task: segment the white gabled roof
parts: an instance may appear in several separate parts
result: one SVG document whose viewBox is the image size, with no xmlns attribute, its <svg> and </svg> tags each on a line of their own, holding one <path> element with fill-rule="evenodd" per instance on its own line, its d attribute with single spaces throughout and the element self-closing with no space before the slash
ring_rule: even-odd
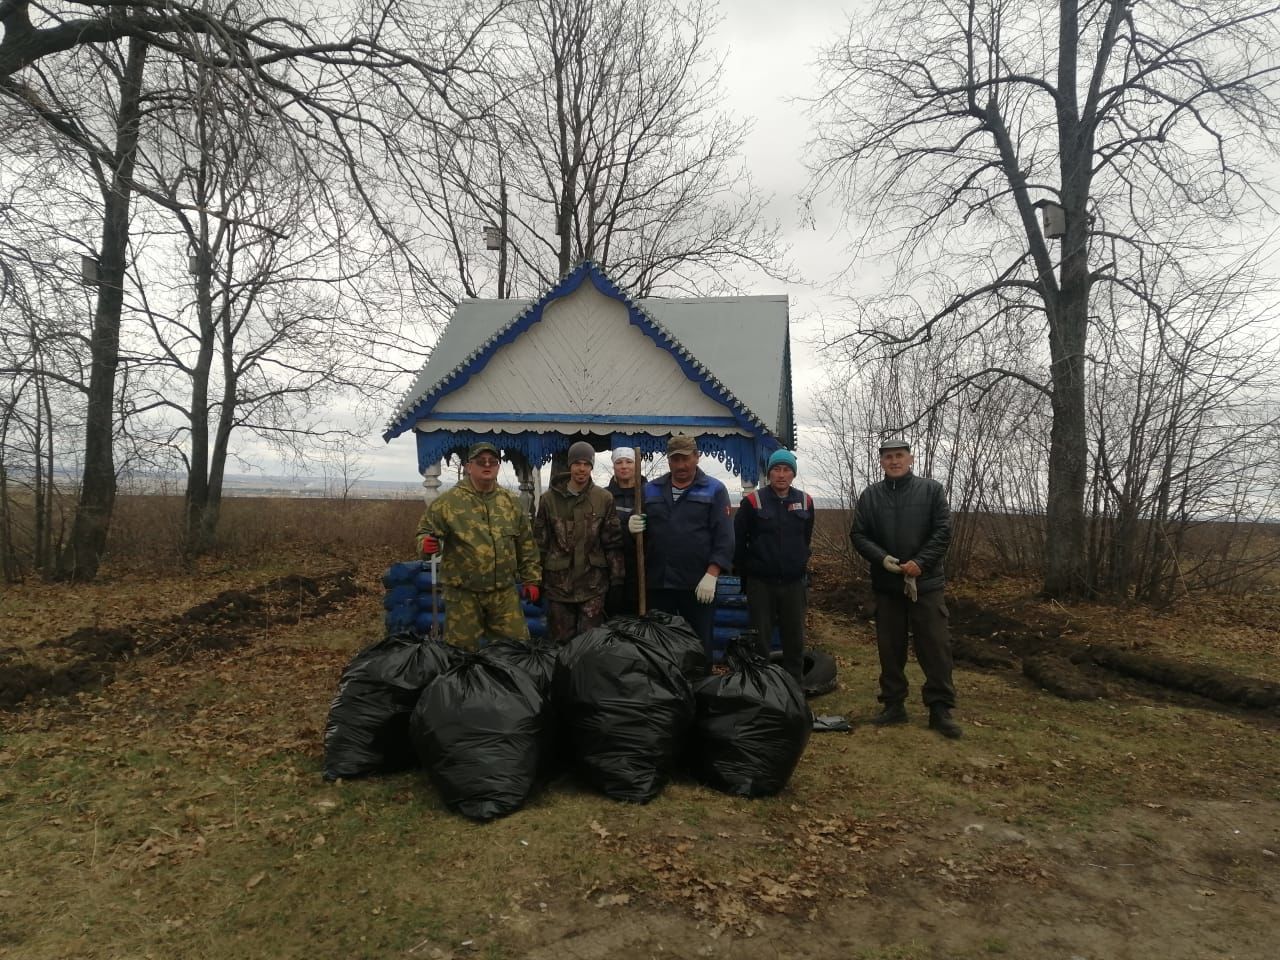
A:
<svg viewBox="0 0 1280 960">
<path fill-rule="evenodd" d="M 480 373 L 499 348 L 523 334 L 556 299 L 578 288 L 584 276 L 590 275 L 598 288 L 634 311 L 631 321 L 680 362 L 690 380 L 699 380 L 731 408 L 740 408 L 748 421 L 755 423 L 784 446 L 794 446 L 788 326 L 788 301 L 784 295 L 701 298 L 649 298 L 631 302 L 593 264 L 583 263 L 540 299 L 461 300 L 430 357 L 395 411 L 385 435 L 387 440 L 413 427 L 421 419 L 430 420 L 438 403 Z M 642 414 L 658 411 L 637 409 L 627 413 Z"/>
</svg>

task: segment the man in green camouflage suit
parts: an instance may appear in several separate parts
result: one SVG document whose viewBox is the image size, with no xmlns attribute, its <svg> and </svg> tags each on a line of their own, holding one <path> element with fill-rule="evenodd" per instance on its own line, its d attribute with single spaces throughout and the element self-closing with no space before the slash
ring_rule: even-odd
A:
<svg viewBox="0 0 1280 960">
<path fill-rule="evenodd" d="M 625 574 L 621 529 L 612 495 L 592 482 L 594 451 L 590 444 L 579 440 L 570 446 L 568 453 L 569 473 L 555 477 L 540 500 L 534 522 L 534 539 L 541 552 L 546 591 L 548 636 L 560 645 L 603 622 L 606 591 L 612 586 L 622 586 Z"/>
<path fill-rule="evenodd" d="M 443 586 L 447 642 L 464 649 L 477 650 L 481 637 L 529 641 L 528 626 L 513 584 L 518 579 L 522 584 L 520 596 L 536 604 L 540 595 L 541 568 L 529 518 L 514 495 L 497 485 L 500 452 L 492 443 L 480 442 L 469 449 L 464 478 L 434 501 L 423 514 L 417 530 L 417 545 L 424 556 L 440 553 L 440 581 Z"/>
</svg>

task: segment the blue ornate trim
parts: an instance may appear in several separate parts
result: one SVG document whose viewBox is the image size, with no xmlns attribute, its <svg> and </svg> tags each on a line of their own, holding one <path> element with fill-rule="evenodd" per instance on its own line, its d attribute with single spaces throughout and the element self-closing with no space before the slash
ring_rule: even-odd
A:
<svg viewBox="0 0 1280 960">
<path fill-rule="evenodd" d="M 558 432 L 486 432 L 441 430 L 415 433 L 419 472 L 424 473 L 428 467 L 454 456 L 461 458 L 473 443 L 489 441 L 506 453 L 518 453 L 534 467 L 539 468 L 551 462 L 555 454 L 566 449 L 568 445 L 565 435 Z M 758 483 L 768 456 L 780 446 L 773 437 L 758 437 L 702 435 L 698 437 L 699 448 L 704 455 L 720 461 L 727 470 L 751 484 Z M 635 448 L 640 456 L 665 456 L 667 437 L 648 434 L 613 433 L 608 435 L 608 447 L 628 446 Z M 606 435 L 598 435 L 602 441 Z"/>
<path fill-rule="evenodd" d="M 544 412 L 527 413 L 471 412 L 449 412 L 438 416 L 439 421 L 524 422 L 587 423 L 606 425 L 616 424 L 631 425 L 651 425 L 659 423 L 663 426 L 735 427 L 739 424 L 733 417 L 691 416 L 664 416 L 660 420 L 652 415 L 565 414 Z"/>
</svg>

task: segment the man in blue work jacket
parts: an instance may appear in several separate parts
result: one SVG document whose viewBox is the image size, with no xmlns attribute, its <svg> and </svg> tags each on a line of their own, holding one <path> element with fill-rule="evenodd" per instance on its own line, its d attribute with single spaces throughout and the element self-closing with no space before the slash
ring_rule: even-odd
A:
<svg viewBox="0 0 1280 960">
<path fill-rule="evenodd" d="M 648 608 L 682 616 L 700 637 L 707 655 L 711 657 L 716 583 L 721 571 L 730 567 L 734 554 L 734 535 L 729 497 L 723 482 L 706 475 L 698 466 L 700 455 L 693 437 L 677 434 L 667 442 L 667 458 L 670 472 L 644 485 L 644 514 L 632 514 L 627 526 L 633 534 L 646 534 L 646 579 Z"/>
</svg>

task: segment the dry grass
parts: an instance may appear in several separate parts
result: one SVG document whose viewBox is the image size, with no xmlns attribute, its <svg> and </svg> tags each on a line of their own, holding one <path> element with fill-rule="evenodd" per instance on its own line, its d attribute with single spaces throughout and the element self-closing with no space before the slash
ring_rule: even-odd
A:
<svg viewBox="0 0 1280 960">
<path fill-rule="evenodd" d="M 514 957 L 610 917 L 657 917 L 709 948 L 749 932 L 763 938 L 798 921 L 821 926 L 860 900 L 883 895 L 887 877 L 917 877 L 921 890 L 979 901 L 993 884 L 1047 891 L 1064 865 L 1019 845 L 985 848 L 957 845 L 944 869 L 917 839 L 941 824 L 987 823 L 1018 831 L 1090 831 L 1119 809 L 1173 810 L 1194 799 L 1280 804 L 1273 728 L 1247 716 L 1129 698 L 1081 705 L 1055 700 L 1010 674 L 959 670 L 968 737 L 956 745 L 929 734 L 917 709 L 913 725 L 880 733 L 860 724 L 851 735 L 816 736 L 788 791 L 776 798 L 746 803 L 679 781 L 647 807 L 618 805 L 562 781 L 508 819 L 479 827 L 449 814 L 419 773 L 333 786 L 320 781 L 321 729 L 339 671 L 353 651 L 380 633 L 377 596 L 368 595 L 320 623 L 267 629 L 246 648 L 184 662 L 138 661 L 100 694 L 10 714 L 1 754 L 6 857 L 0 869 L 0 955 L 25 958 L 459 956 Z M 814 706 L 861 719 L 871 710 L 876 664 L 868 624 L 815 610 L 812 635 L 839 659 L 842 688 Z M 931 956 L 890 940 L 881 956 Z"/>
<path fill-rule="evenodd" d="M 269 565 L 283 556 L 291 561 L 296 551 L 309 551 L 328 556 L 346 557 L 370 550 L 391 550 L 396 556 L 412 549 L 413 535 L 424 505 L 418 500 L 340 500 L 239 497 L 224 499 L 218 538 L 211 563 L 251 563 Z M 154 496 L 120 497 L 108 546 L 108 576 L 117 571 L 143 569 L 157 573 L 180 562 L 178 547 L 182 506 L 181 498 Z"/>
<path fill-rule="evenodd" d="M 0 630 L 38 643 L 92 618 L 105 625 L 176 611 L 229 586 L 246 586 L 288 570 L 310 573 L 355 560 L 368 593 L 321 620 L 263 627 L 246 646 L 178 662 L 158 657 L 126 663 L 112 686 L 74 701 L 51 702 L 0 716 L 0 809 L 5 855 L 0 864 L 0 958 L 66 958 L 421 957 L 842 956 L 865 958 L 1108 955 L 1204 956 L 1176 921 L 1193 907 L 1214 906 L 1215 942 L 1237 959 L 1270 956 L 1267 911 L 1280 871 L 1255 851 L 1280 836 L 1277 719 L 1118 688 L 1111 700 L 1070 704 L 1038 691 L 1012 671 L 957 670 L 966 738 L 955 744 L 931 735 L 917 706 L 910 726 L 879 732 L 861 722 L 872 712 L 877 662 L 869 623 L 834 609 L 813 610 L 811 639 L 837 656 L 842 686 L 814 708 L 855 719 L 852 734 L 815 736 L 787 791 L 775 798 L 742 802 L 680 780 L 647 807 L 619 805 L 561 780 L 512 817 L 480 827 L 449 814 L 420 773 L 330 786 L 320 779 L 322 728 L 339 673 L 353 652 L 382 633 L 377 577 L 410 541 L 417 505 L 356 503 L 337 517 L 313 501 L 229 501 L 227 545 L 192 572 L 159 563 L 149 571 L 114 558 L 102 583 L 72 588 L 30 584 L 4 591 Z M 1254 656 L 1265 674 L 1280 678 L 1275 639 L 1260 620 L 1277 607 L 1203 604 L 1177 618 L 1095 605 L 1040 605 L 1027 582 L 993 579 L 962 586 L 967 596 L 1028 620 L 1041 617 L 1216 663 Z M 1167 870 L 1093 900 L 1110 850 Z M 1211 830 L 1225 819 L 1243 828 L 1246 813 L 1265 825 L 1251 859 Z M 1113 939 L 1083 943 L 1078 917 L 1103 917 L 1125 898 Z M 1066 891 L 1060 926 L 1034 912 Z"/>
</svg>

